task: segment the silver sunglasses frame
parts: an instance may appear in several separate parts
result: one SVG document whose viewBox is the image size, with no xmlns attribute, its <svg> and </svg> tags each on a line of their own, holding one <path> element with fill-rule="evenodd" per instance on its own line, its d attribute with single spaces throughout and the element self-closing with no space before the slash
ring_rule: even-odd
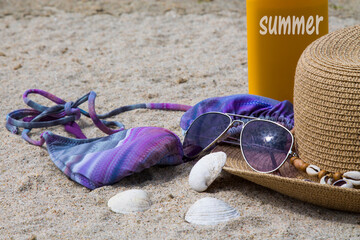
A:
<svg viewBox="0 0 360 240">
<path fill-rule="evenodd" d="M 199 156 L 203 153 L 205 152 L 215 144 L 222 138 L 235 123 L 241 123 L 242 128 L 241 129 L 239 140 L 240 149 L 242 154 L 243 159 L 244 159 L 249 167 L 255 171 L 261 173 L 269 173 L 274 172 L 280 168 L 290 156 L 294 156 L 295 154 L 292 150 L 294 142 L 294 138 L 292 133 L 287 128 L 280 124 L 276 122 L 270 120 L 264 119 L 243 115 L 233 114 L 229 113 L 215 112 L 207 112 L 198 116 L 190 125 L 184 134 L 184 141 L 189 130 L 197 119 L 204 115 L 211 114 L 220 114 L 228 117 L 230 121 L 229 125 L 221 134 L 199 153 L 191 158 L 191 159 L 195 158 Z M 260 121 L 269 122 L 271 123 L 279 126 L 286 130 L 290 135 L 291 137 L 291 145 L 289 150 L 286 156 L 281 164 L 275 169 L 270 171 L 265 171 L 267 172 L 257 170 L 252 167 L 249 163 L 244 154 L 242 146 L 242 140 L 243 130 L 246 126 L 248 124 L 254 121 Z M 250 120 L 245 122 L 240 120 L 233 120 L 230 116 L 245 118 Z M 234 144 L 236 144 L 231 142 L 225 141 L 227 143 Z M 190 157 L 186 156 L 184 157 L 190 158 Z"/>
</svg>

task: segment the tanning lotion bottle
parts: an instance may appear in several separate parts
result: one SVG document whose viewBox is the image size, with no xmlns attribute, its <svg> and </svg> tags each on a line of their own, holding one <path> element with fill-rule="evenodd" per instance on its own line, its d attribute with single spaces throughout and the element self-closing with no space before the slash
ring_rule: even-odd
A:
<svg viewBox="0 0 360 240">
<path fill-rule="evenodd" d="M 281 101 L 286 100 L 293 101 L 293 92 L 295 71 L 298 59 L 305 48 L 312 42 L 318 38 L 328 33 L 328 0 L 246 0 L 247 16 L 247 35 L 248 57 L 248 79 L 249 93 L 272 98 Z"/>
</svg>

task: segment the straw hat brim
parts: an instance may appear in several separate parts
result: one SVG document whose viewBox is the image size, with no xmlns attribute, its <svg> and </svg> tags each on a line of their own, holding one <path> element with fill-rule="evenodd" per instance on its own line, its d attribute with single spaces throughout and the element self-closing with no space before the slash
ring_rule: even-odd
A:
<svg viewBox="0 0 360 240">
<path fill-rule="evenodd" d="M 360 212 L 360 206 L 359 202 L 360 198 L 360 189 L 347 188 L 337 187 L 316 182 L 304 181 L 306 178 L 315 181 L 317 180 L 297 170 L 287 161 L 277 172 L 278 175 L 274 174 L 266 174 L 253 171 L 247 164 L 243 158 L 239 147 L 224 145 L 218 145 L 212 152 L 224 151 L 227 155 L 227 159 L 225 167 L 223 169 L 228 172 L 260 185 L 271 189 L 280 193 L 309 203 L 328 208 L 353 212 Z"/>
</svg>

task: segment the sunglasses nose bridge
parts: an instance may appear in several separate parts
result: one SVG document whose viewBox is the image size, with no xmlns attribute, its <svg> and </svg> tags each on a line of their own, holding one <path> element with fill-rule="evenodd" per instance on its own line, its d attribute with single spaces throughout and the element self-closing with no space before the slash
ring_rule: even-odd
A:
<svg viewBox="0 0 360 240">
<path fill-rule="evenodd" d="M 233 127 L 236 123 L 240 123 L 240 125 L 244 125 L 246 123 L 244 121 L 238 120 L 233 120 L 230 127 Z"/>
</svg>

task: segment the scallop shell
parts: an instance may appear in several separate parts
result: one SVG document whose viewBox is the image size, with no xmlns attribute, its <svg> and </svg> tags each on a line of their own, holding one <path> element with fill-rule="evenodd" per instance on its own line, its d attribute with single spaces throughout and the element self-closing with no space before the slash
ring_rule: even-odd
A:
<svg viewBox="0 0 360 240">
<path fill-rule="evenodd" d="M 318 166 L 314 165 L 309 165 L 306 169 L 306 173 L 310 176 L 317 176 L 320 171 L 320 168 Z"/>
<path fill-rule="evenodd" d="M 350 171 L 343 174 L 343 179 L 345 179 L 349 181 L 355 186 L 360 186 L 360 172 L 356 171 Z"/>
<path fill-rule="evenodd" d="M 211 153 L 203 157 L 195 164 L 190 173 L 189 178 L 189 183 L 190 187 L 196 191 L 200 192 L 205 191 L 208 187 L 219 175 L 226 161 L 226 154 L 223 152 L 214 152 L 216 153 Z"/>
<path fill-rule="evenodd" d="M 236 209 L 230 206 L 226 203 L 222 201 L 215 198 L 210 197 L 206 197 L 197 201 L 190 207 L 185 216 L 185 220 L 190 223 L 202 225 L 214 225 L 234 219 L 240 216 Z"/>
<path fill-rule="evenodd" d="M 110 207 L 112 211 L 116 212 L 117 213 L 125 213 L 123 214 L 141 212 L 145 211 L 150 208 L 151 204 L 151 202 L 147 192 L 137 189 L 132 189 L 130 190 L 124 191 L 117 194 L 109 199 L 108 203 L 108 207 Z"/>
</svg>

